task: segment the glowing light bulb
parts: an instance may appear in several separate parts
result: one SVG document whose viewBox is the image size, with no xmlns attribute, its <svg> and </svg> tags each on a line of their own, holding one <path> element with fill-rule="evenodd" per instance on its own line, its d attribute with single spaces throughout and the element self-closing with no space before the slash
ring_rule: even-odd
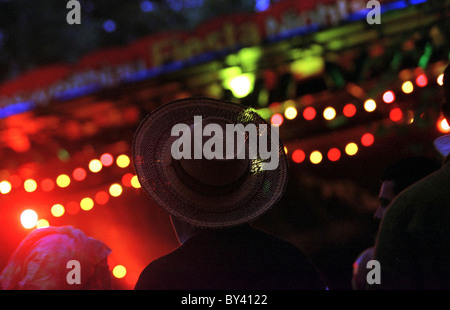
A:
<svg viewBox="0 0 450 310">
<path fill-rule="evenodd" d="M 331 107 L 327 107 L 324 111 L 323 113 L 323 117 L 327 120 L 331 120 L 335 118 L 336 114 L 336 113 L 335 109 Z"/>
<path fill-rule="evenodd" d="M 355 155 L 358 151 L 358 147 L 356 143 L 350 142 L 352 143 L 348 143 L 345 148 L 345 151 L 347 155 L 351 156 Z"/>
<path fill-rule="evenodd" d="M 101 205 L 102 205 L 106 204 L 109 200 L 109 194 L 104 191 L 101 191 L 97 192 L 94 198 L 97 203 Z"/>
<path fill-rule="evenodd" d="M 30 193 L 35 191 L 37 189 L 37 185 L 36 181 L 32 179 L 29 179 L 24 182 L 24 187 L 25 191 L 30 192 Z"/>
<path fill-rule="evenodd" d="M 310 159 L 311 163 L 315 164 L 319 164 L 322 161 L 323 157 L 322 153 L 318 151 L 313 151 L 310 155 Z"/>
<path fill-rule="evenodd" d="M 36 226 L 38 220 L 38 216 L 36 212 L 35 211 L 31 209 L 26 209 L 28 210 L 25 210 L 21 213 L 20 220 L 22 224 L 23 227 L 27 229 L 30 229 Z"/>
<path fill-rule="evenodd" d="M 374 142 L 374 136 L 370 133 L 365 133 L 361 138 L 361 144 L 366 147 L 372 145 Z"/>
<path fill-rule="evenodd" d="M 125 276 L 127 272 L 126 268 L 122 265 L 116 265 L 113 269 L 112 274 L 113 272 L 113 276 L 120 279 L 121 278 L 125 277 Z"/>
<path fill-rule="evenodd" d="M 116 164 L 121 168 L 127 168 L 130 163 L 130 159 L 127 155 L 121 154 L 123 155 L 118 156 L 116 160 Z"/>
<path fill-rule="evenodd" d="M 121 195 L 123 190 L 121 186 L 119 184 L 115 183 L 110 186 L 109 191 L 110 195 L 114 197 L 117 197 Z"/>
<path fill-rule="evenodd" d="M 393 91 L 388 91 L 383 94 L 383 101 L 388 104 L 389 104 L 395 101 L 395 95 Z"/>
<path fill-rule="evenodd" d="M 355 105 L 354 105 L 350 103 L 350 104 L 345 105 L 343 111 L 344 116 L 349 117 L 353 117 L 356 113 L 356 109 Z"/>
<path fill-rule="evenodd" d="M 428 82 L 427 76 L 424 74 L 419 75 L 416 79 L 416 83 L 418 85 L 416 86 L 423 87 L 427 86 Z"/>
<path fill-rule="evenodd" d="M 232 78 L 228 81 L 228 86 L 236 98 L 242 98 L 250 94 L 253 89 L 253 82 L 252 75 L 247 74 L 243 74 Z"/>
<path fill-rule="evenodd" d="M 51 207 L 51 214 L 55 217 L 61 217 L 65 212 L 65 208 L 60 204 L 56 204 Z"/>
<path fill-rule="evenodd" d="M 106 153 L 102 155 L 101 154 L 100 160 L 102 164 L 102 165 L 107 167 L 112 165 L 114 161 L 112 154 Z"/>
<path fill-rule="evenodd" d="M 341 154 L 340 150 L 336 148 L 333 148 L 328 151 L 327 156 L 330 161 L 336 161 L 340 159 L 341 155 Z"/>
<path fill-rule="evenodd" d="M 43 191 L 48 192 L 53 190 L 55 186 L 55 184 L 53 180 L 49 178 L 47 178 L 41 181 L 41 187 Z"/>
<path fill-rule="evenodd" d="M 2 181 L 1 183 L 0 181 L 0 193 L 3 194 L 7 194 L 11 191 L 12 187 L 10 182 L 6 181 Z"/>
<path fill-rule="evenodd" d="M 313 120 L 316 116 L 316 110 L 312 107 L 306 107 L 303 112 L 303 116 L 305 120 Z"/>
<path fill-rule="evenodd" d="M 137 176 L 135 174 L 131 179 L 131 185 L 135 188 L 141 188 L 141 184 L 140 183 Z"/>
<path fill-rule="evenodd" d="M 292 107 L 288 107 L 285 111 L 285 113 L 284 113 L 286 118 L 290 120 L 294 119 L 297 115 L 297 113 L 298 113 L 296 108 Z"/>
<path fill-rule="evenodd" d="M 87 175 L 86 170 L 80 167 L 75 169 L 74 170 L 72 174 L 73 178 L 77 181 L 81 181 L 85 179 Z"/>
<path fill-rule="evenodd" d="M 443 86 L 444 81 L 443 83 L 444 74 L 440 74 L 437 79 L 437 81 L 438 85 Z"/>
<path fill-rule="evenodd" d="M 271 124 L 275 126 L 281 126 L 284 121 L 284 120 L 283 116 L 279 113 L 274 114 L 271 118 Z"/>
<path fill-rule="evenodd" d="M 412 82 L 411 81 L 407 81 L 402 84 L 402 90 L 405 94 L 409 94 L 413 92 L 414 88 L 414 86 Z"/>
<path fill-rule="evenodd" d="M 292 160 L 296 163 L 300 163 L 304 161 L 306 157 L 305 151 L 298 149 L 292 153 Z"/>
<path fill-rule="evenodd" d="M 50 226 L 49 222 L 45 219 L 39 219 L 36 224 L 36 228 L 45 228 Z"/>
<path fill-rule="evenodd" d="M 87 197 L 86 197 L 82 199 L 80 203 L 80 208 L 85 211 L 87 211 L 91 210 L 94 206 L 94 202 L 91 198 Z"/>
<path fill-rule="evenodd" d="M 376 103 L 373 99 L 369 99 L 365 101 L 364 105 L 364 109 L 368 112 L 373 112 L 376 108 L 377 107 Z"/>
<path fill-rule="evenodd" d="M 70 177 L 64 174 L 60 175 L 59 175 L 56 180 L 56 183 L 59 187 L 64 188 L 69 186 L 71 181 L 70 182 Z"/>
<path fill-rule="evenodd" d="M 442 133 L 449 133 L 450 131 L 450 127 L 446 118 L 442 117 L 438 120 L 436 125 L 438 130 Z"/>
<path fill-rule="evenodd" d="M 102 168 L 103 166 L 100 160 L 96 159 L 94 159 L 89 162 L 89 170 L 94 173 L 95 173 L 99 172 Z"/>
<path fill-rule="evenodd" d="M 390 119 L 395 122 L 396 122 L 400 121 L 403 117 L 403 113 L 401 109 L 399 108 L 395 108 L 390 111 Z"/>
</svg>

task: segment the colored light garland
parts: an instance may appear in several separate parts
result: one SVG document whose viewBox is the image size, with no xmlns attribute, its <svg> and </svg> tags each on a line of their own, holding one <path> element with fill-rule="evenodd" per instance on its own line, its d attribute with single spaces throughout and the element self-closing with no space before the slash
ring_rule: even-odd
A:
<svg viewBox="0 0 450 310">
<path fill-rule="evenodd" d="M 338 161 L 342 157 L 342 152 L 336 146 L 323 153 L 318 150 L 312 151 L 308 157 L 304 150 L 296 149 L 292 151 L 291 159 L 295 164 L 303 163 L 308 158 L 311 163 L 318 164 L 322 162 L 325 156 L 332 162 Z M 317 117 L 318 113 L 317 108 L 310 105 L 305 106 L 301 112 L 295 100 L 290 99 L 285 102 L 289 105 L 284 111 L 284 115 L 287 120 L 293 120 L 301 115 L 305 121 L 312 121 Z M 414 85 L 420 88 L 425 87 L 429 85 L 429 80 L 426 74 L 421 73 L 412 81 L 404 81 L 401 85 L 401 91 L 405 94 L 411 94 L 414 90 Z M 283 113 L 279 112 L 282 103 L 271 105 L 273 113 L 270 117 L 270 122 L 274 125 L 281 126 L 284 122 Z M 388 118 L 393 122 L 399 122 L 405 119 L 405 114 L 400 107 L 392 107 L 389 112 Z M 381 99 L 386 105 L 390 105 L 396 101 L 396 93 L 392 90 L 386 90 L 381 93 Z M 325 121 L 333 121 L 337 116 L 337 108 L 328 106 L 324 108 L 322 116 Z M 372 113 L 378 108 L 377 101 L 372 98 L 367 98 L 363 103 L 363 109 L 368 113 Z M 347 103 L 342 110 L 342 114 L 348 118 L 354 117 L 358 111 L 357 107 L 352 103 Z M 350 156 L 354 156 L 358 151 L 358 145 L 354 142 L 349 142 L 344 149 L 344 153 Z M 442 117 L 437 120 L 436 126 L 439 131 L 443 133 L 450 133 L 450 127 Z M 373 133 L 366 133 L 361 138 L 361 145 L 367 147 L 371 146 L 374 142 L 374 137 Z M 437 85 L 443 86 L 443 74 L 439 74 L 436 78 Z M 409 125 L 413 121 L 410 116 Z M 288 153 L 287 147 L 284 152 Z"/>
</svg>

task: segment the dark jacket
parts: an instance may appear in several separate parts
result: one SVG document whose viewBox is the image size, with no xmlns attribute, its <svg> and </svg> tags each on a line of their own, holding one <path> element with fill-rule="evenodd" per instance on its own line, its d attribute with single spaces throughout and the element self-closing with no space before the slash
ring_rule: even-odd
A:
<svg viewBox="0 0 450 310">
<path fill-rule="evenodd" d="M 375 289 L 450 289 L 450 163 L 448 157 L 445 165 L 439 170 L 400 193 L 390 206 L 382 222 L 375 246 L 374 258 L 380 262 L 381 272 L 381 285 L 373 284 L 368 288 Z"/>
<path fill-rule="evenodd" d="M 191 238 L 173 252 L 150 263 L 141 274 L 135 288 L 139 290 L 229 290 L 233 289 L 248 290 L 257 289 L 266 290 L 320 290 L 326 288 L 315 268 L 300 250 L 290 244 L 272 236 L 244 225 L 236 228 L 220 229 L 205 231 Z"/>
</svg>

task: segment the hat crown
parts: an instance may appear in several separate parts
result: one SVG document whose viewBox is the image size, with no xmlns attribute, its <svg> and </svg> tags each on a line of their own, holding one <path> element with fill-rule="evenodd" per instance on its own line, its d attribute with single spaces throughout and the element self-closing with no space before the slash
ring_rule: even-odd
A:
<svg viewBox="0 0 450 310">
<path fill-rule="evenodd" d="M 217 186 L 222 186 L 231 184 L 239 180 L 248 170 L 250 161 L 248 158 L 242 159 L 238 159 L 238 154 L 246 149 L 246 148 L 237 144 L 237 139 L 226 136 L 226 125 L 230 124 L 235 125 L 224 118 L 212 117 L 203 119 L 201 122 L 195 122 L 189 127 L 191 132 L 190 138 L 191 148 L 190 146 L 191 154 L 190 158 L 184 158 L 179 159 L 179 163 L 184 172 L 194 179 L 206 185 Z M 211 158 L 204 157 L 205 145 L 210 139 L 215 139 L 215 143 L 211 147 L 218 156 L 214 156 Z M 210 135 L 204 135 L 204 129 L 208 126 L 214 129 Z M 195 158 L 195 153 L 203 154 L 202 158 L 198 159 Z M 195 135 L 202 132 L 201 139 L 196 139 Z M 231 154 L 229 148 L 230 144 L 233 146 Z M 218 146 L 221 147 L 221 151 L 214 148 Z M 226 140 L 232 138 L 232 142 Z M 216 125 L 213 127 L 208 125 Z"/>
</svg>

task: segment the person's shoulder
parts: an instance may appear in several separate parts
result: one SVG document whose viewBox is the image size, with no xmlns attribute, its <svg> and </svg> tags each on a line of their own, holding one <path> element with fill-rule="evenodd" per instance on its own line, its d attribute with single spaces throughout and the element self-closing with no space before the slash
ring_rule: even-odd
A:
<svg viewBox="0 0 450 310">
<path fill-rule="evenodd" d="M 306 266 L 312 265 L 310 260 L 301 248 L 286 240 L 271 233 L 255 229 L 254 233 L 257 237 L 256 239 L 259 246 L 257 247 L 261 248 L 261 252 L 271 252 L 270 256 L 272 259 L 276 259 L 280 262 L 284 261 L 288 261 L 295 265 L 301 265 Z"/>
<path fill-rule="evenodd" d="M 136 285 L 135 289 L 158 289 L 159 285 L 164 282 L 164 280 L 172 276 L 170 271 L 175 270 L 175 265 L 174 263 L 177 259 L 180 246 L 171 252 L 156 259 L 150 262 L 141 272 Z"/>
<path fill-rule="evenodd" d="M 408 229 L 408 231 L 419 226 L 417 224 L 429 219 L 431 214 L 444 205 L 450 203 L 450 191 L 447 189 L 450 184 L 450 165 L 447 165 L 412 185 L 403 191 L 394 199 L 384 217 L 381 226 L 383 230 L 390 229 Z"/>
<path fill-rule="evenodd" d="M 418 205 L 422 202 L 433 200 L 444 194 L 448 193 L 448 184 L 450 184 L 450 164 L 449 167 L 442 168 L 429 175 L 413 184 L 400 193 L 393 201 L 389 209 L 389 210 L 397 208 L 393 206 L 401 205 L 404 206 L 411 204 Z"/>
</svg>

